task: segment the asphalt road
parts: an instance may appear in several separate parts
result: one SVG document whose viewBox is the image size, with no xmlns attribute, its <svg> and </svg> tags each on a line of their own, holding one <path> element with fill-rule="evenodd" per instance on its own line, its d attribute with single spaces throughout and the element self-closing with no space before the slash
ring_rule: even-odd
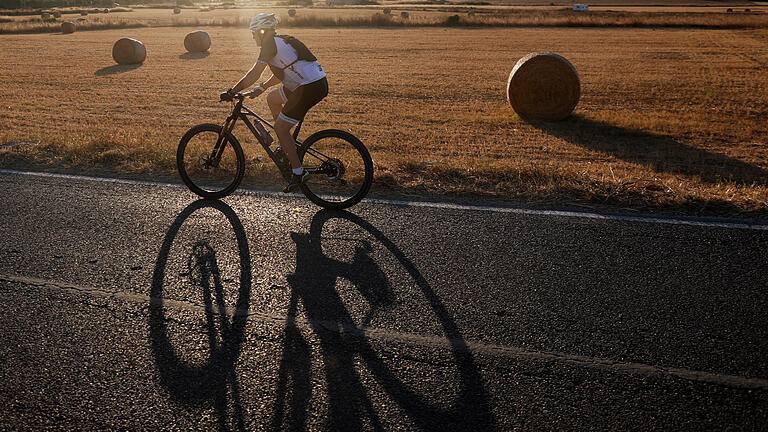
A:
<svg viewBox="0 0 768 432">
<path fill-rule="evenodd" d="M 410 206 L 365 202 L 346 213 L 321 210 L 302 198 L 243 193 L 220 201 L 199 201 L 182 187 L 120 183 L 0 173 L 0 345 L 0 430 L 72 429 L 213 430 L 544 430 L 560 429 L 635 430 L 768 429 L 768 230 L 726 226 L 693 226 L 684 224 L 421 205 Z"/>
</svg>

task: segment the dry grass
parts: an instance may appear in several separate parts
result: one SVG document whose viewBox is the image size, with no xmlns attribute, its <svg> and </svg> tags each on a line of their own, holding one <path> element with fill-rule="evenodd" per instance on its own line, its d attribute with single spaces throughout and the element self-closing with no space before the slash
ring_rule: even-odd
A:
<svg viewBox="0 0 768 432">
<path fill-rule="evenodd" d="M 21 17 L 38 16 L 44 12 L 49 12 L 58 11 L 65 15 L 68 14 L 76 14 L 78 15 L 82 12 L 94 13 L 98 14 L 103 13 L 105 8 L 85 8 L 72 7 L 68 8 L 54 8 L 20 9 L 0 9 L 0 15 L 7 16 L 17 16 Z M 115 7 L 117 8 L 108 8 L 110 13 L 133 12 L 132 8 Z"/>
<path fill-rule="evenodd" d="M 83 21 L 78 21 L 73 17 L 64 16 L 60 19 L 38 19 L 26 21 L 13 21 L 5 23 L 0 23 L 0 34 L 50 33 L 57 33 L 61 31 L 61 26 L 62 22 L 72 21 L 76 23 L 78 31 L 87 30 L 123 29 L 128 28 L 148 27 L 149 25 L 138 21 L 112 18 L 90 17 Z"/>
<path fill-rule="evenodd" d="M 394 7 L 391 16 L 380 13 L 382 8 L 318 9 L 299 9 L 296 17 L 290 19 L 285 8 L 269 8 L 279 13 L 283 28 L 360 27 L 588 27 L 643 27 L 666 28 L 748 29 L 768 28 L 768 13 L 725 13 L 725 8 L 717 8 L 717 12 L 647 12 L 595 11 L 587 13 L 574 12 L 565 8 L 534 9 L 455 7 L 418 7 L 406 8 Z M 140 9 L 119 14 L 90 14 L 84 22 L 78 23 L 78 30 L 99 30 L 119 28 L 182 26 L 207 27 L 215 26 L 247 28 L 251 16 L 262 9 L 234 9 L 203 12 L 193 9 L 185 9 L 181 15 L 174 15 L 170 9 Z M 37 33 L 58 32 L 61 20 L 67 20 L 67 14 L 60 20 L 53 19 L 43 20 L 37 15 L 29 17 L 18 17 L 14 20 L 4 22 L 0 21 L 0 34 Z M 406 20 L 399 16 L 400 10 L 409 9 L 410 17 Z M 472 17 L 467 14 L 471 11 L 477 12 Z"/>
<path fill-rule="evenodd" d="M 618 207 L 683 209 L 690 212 L 768 216 L 768 129 L 764 120 L 768 111 L 768 30 L 532 29 L 338 29 L 293 29 L 317 54 L 329 75 L 331 95 L 310 113 L 306 133 L 331 126 L 352 130 L 370 148 L 377 168 L 374 194 L 460 194 L 542 202 L 577 202 Z M 184 130 L 199 122 L 222 122 L 230 106 L 216 102 L 219 91 L 232 85 L 251 65 L 258 52 L 247 31 L 206 27 L 213 41 L 210 56 L 185 57 L 183 42 L 186 28 L 142 28 L 129 31 L 112 30 L 66 35 L 7 35 L 0 38 L 5 53 L 0 62 L 0 75 L 5 77 L 0 88 L 0 141 L 41 140 L 40 146 L 0 150 L 0 166 L 45 166 L 60 170 L 85 171 L 103 169 L 158 178 L 176 178 L 173 153 Z M 515 62 L 527 52 L 550 50 L 569 58 L 581 75 L 583 96 L 573 118 L 562 123 L 530 124 L 517 119 L 504 100 L 505 79 Z M 114 67 L 110 47 L 119 37 L 134 37 L 147 44 L 148 58 L 142 67 Z M 256 168 L 249 182 L 280 184 L 275 170 Z M 235 130 L 251 158 L 261 153 L 244 128 Z M 251 102 L 252 107 L 266 111 L 263 100 Z"/>
</svg>

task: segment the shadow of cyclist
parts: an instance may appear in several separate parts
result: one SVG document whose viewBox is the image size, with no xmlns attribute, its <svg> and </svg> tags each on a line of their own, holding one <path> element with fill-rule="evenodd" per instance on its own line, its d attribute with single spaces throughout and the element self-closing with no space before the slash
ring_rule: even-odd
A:
<svg viewBox="0 0 768 432">
<path fill-rule="evenodd" d="M 219 430 L 230 430 L 227 396 L 231 390 L 234 418 L 234 427 L 238 430 L 245 430 L 244 419 L 235 367 L 244 340 L 252 280 L 250 253 L 243 225 L 232 209 L 222 201 L 198 200 L 185 208 L 177 217 L 166 232 L 155 266 L 152 280 L 149 322 L 151 343 L 159 381 L 167 390 L 172 399 L 186 405 L 198 406 L 211 404 L 217 413 Z M 168 270 L 170 263 L 187 263 L 181 269 L 189 278 L 183 286 L 192 299 L 199 295 L 203 304 L 199 307 L 187 304 L 189 308 L 203 311 L 210 356 L 203 364 L 189 364 L 179 352 L 184 348 L 173 345 L 168 325 L 164 288 L 168 290 L 166 283 L 171 274 Z M 203 209 L 214 209 L 222 213 L 233 228 L 236 237 L 240 272 L 235 308 L 227 307 L 225 285 L 219 260 L 219 255 L 208 239 L 184 237 L 185 242 L 195 242 L 186 252 L 185 260 L 171 255 L 172 247 L 185 221 L 195 212 Z"/>
<path fill-rule="evenodd" d="M 285 330 L 285 342 L 279 371 L 276 402 L 271 424 L 272 429 L 306 429 L 307 409 L 313 388 L 310 379 L 311 347 L 301 333 L 295 319 L 301 302 L 312 330 L 320 340 L 329 407 L 326 427 L 331 430 L 383 430 L 383 426 L 373 400 L 369 397 L 370 383 L 361 378 L 358 364 L 365 368 L 418 429 L 473 430 L 489 430 L 496 426 L 478 367 L 457 326 L 426 279 L 398 247 L 380 231 L 366 221 L 350 213 L 323 210 L 314 215 L 309 234 L 291 234 L 297 248 L 296 271 L 287 278 L 292 290 Z M 412 279 L 438 319 L 450 347 L 459 381 L 459 387 L 451 406 L 433 404 L 424 396 L 408 386 L 382 358 L 367 338 L 365 329 L 378 309 L 394 304 L 395 296 L 391 283 L 370 255 L 375 245 L 391 253 Z M 373 245 L 365 239 L 351 238 L 358 243 L 351 261 L 332 259 L 322 252 L 322 226 L 332 219 L 357 225 L 377 241 Z M 349 281 L 367 304 L 369 309 L 358 326 L 337 289 L 337 281 L 343 279 Z"/>
</svg>

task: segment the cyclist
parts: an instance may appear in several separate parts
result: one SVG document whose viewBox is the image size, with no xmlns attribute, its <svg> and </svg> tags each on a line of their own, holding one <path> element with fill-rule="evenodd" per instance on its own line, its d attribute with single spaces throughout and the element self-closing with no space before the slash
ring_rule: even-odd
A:
<svg viewBox="0 0 768 432">
<path fill-rule="evenodd" d="M 291 180 L 284 192 L 296 191 L 309 175 L 303 168 L 297 154 L 295 142 L 290 131 L 299 121 L 303 120 L 308 110 L 328 95 L 328 85 L 325 72 L 315 57 L 301 42 L 290 36 L 276 34 L 275 28 L 279 22 L 273 13 L 261 13 L 252 18 L 249 27 L 257 44 L 261 49 L 258 59 L 254 65 L 236 85 L 226 92 L 231 96 L 253 85 L 261 76 L 266 67 L 270 68 L 272 76 L 254 89 L 254 95 L 259 95 L 269 88 L 282 82 L 282 86 L 267 96 L 267 101 L 275 121 L 275 130 L 283 152 L 289 161 L 293 172 Z"/>
</svg>

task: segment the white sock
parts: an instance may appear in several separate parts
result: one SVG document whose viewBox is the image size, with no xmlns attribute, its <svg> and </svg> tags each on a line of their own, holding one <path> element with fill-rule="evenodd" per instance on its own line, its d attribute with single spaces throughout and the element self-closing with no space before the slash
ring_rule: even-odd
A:
<svg viewBox="0 0 768 432">
<path fill-rule="evenodd" d="M 293 174 L 298 175 L 302 175 L 304 171 L 303 167 L 298 167 L 300 168 L 292 169 Z"/>
</svg>

